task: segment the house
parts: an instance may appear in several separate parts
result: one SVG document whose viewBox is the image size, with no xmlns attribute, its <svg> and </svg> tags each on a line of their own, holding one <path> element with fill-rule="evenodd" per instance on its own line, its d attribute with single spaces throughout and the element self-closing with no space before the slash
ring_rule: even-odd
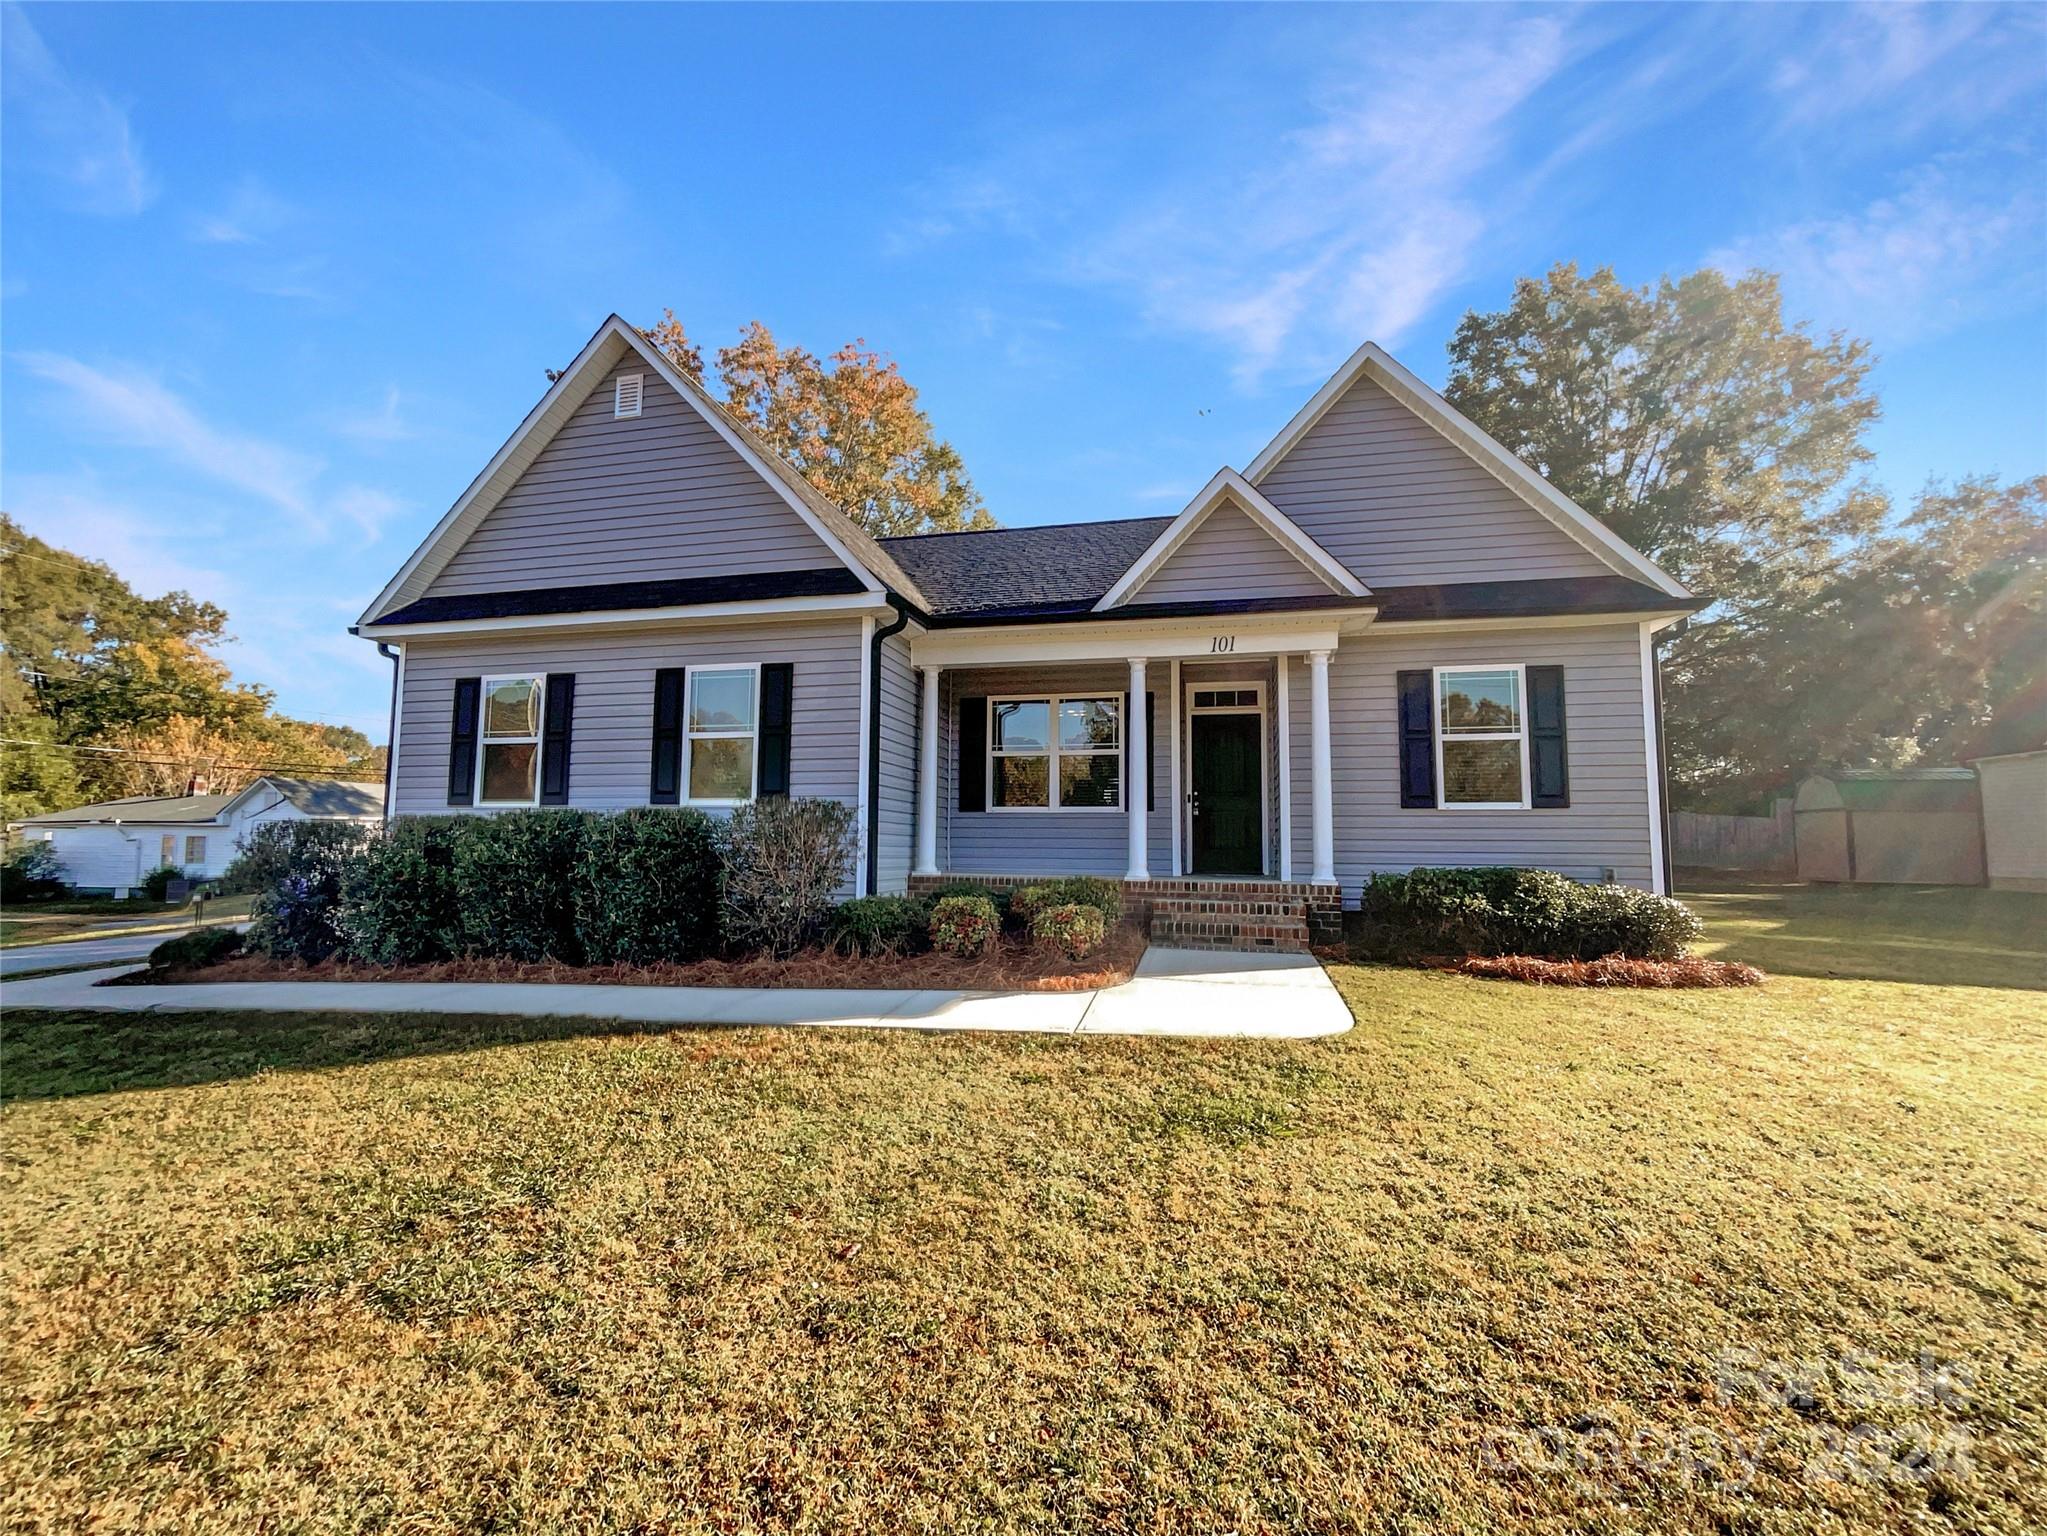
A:
<svg viewBox="0 0 2047 1536">
<path fill-rule="evenodd" d="M 601 327 L 354 626 L 394 661 L 393 814 L 533 805 L 729 807 L 756 795 L 834 796 L 855 808 L 863 839 L 858 888 L 893 893 L 969 876 L 1001 884 L 1066 872 L 1122 877 L 1134 902 L 1187 923 L 1257 918 L 1327 930 L 1369 874 L 1423 865 L 1524 864 L 1647 888 L 1667 887 L 1653 635 L 1703 604 L 1477 428 L 1376 345 L 1363 345 L 1244 470 L 1221 468 L 1178 515 L 874 540 L 616 315 Z"/>
<path fill-rule="evenodd" d="M 2004 752 L 1975 759 L 1973 765 L 1979 778 L 1987 881 L 1993 888 L 2047 893 L 2047 747 L 2032 750 Z"/>
<path fill-rule="evenodd" d="M 124 798 L 9 822 L 10 838 L 51 844 L 64 868 L 63 878 L 76 889 L 125 897 L 153 870 L 169 865 L 195 880 L 223 875 L 249 831 L 267 822 L 309 820 L 381 821 L 384 809 L 383 785 L 264 776 L 236 793 Z"/>
</svg>

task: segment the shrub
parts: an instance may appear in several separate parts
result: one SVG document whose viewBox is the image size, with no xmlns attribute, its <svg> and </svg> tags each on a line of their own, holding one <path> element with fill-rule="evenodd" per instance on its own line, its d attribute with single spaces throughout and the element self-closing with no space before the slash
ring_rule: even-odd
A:
<svg viewBox="0 0 2047 1536">
<path fill-rule="evenodd" d="M 150 871 L 142 878 L 141 887 L 151 901 L 163 902 L 168 899 L 170 881 L 185 879 L 184 869 L 173 865 L 164 865 Z"/>
<path fill-rule="evenodd" d="M 1079 905 L 1091 907 L 1100 912 L 1106 925 L 1112 925 L 1120 919 L 1122 911 L 1122 887 L 1119 881 L 1099 876 L 1070 876 L 1051 882 L 1043 888 L 1047 891 L 1047 905 Z"/>
<path fill-rule="evenodd" d="M 0 861 L 0 903 L 10 904 L 57 897 L 63 893 L 62 865 L 52 845 L 47 840 L 24 844 L 9 852 L 4 861 Z"/>
<path fill-rule="evenodd" d="M 771 798 L 755 800 L 734 810 L 724 830 L 723 910 L 727 941 L 747 949 L 763 949 L 774 955 L 788 955 L 819 937 L 856 849 L 854 810 L 838 800 Z"/>
<path fill-rule="evenodd" d="M 586 830 L 597 818 L 589 813 L 564 809 L 535 809 L 464 818 L 452 841 L 453 880 L 463 953 L 531 962 L 549 959 L 572 965 L 582 963 L 584 947 L 577 933 L 575 890 L 584 873 L 581 852 Z"/>
<path fill-rule="evenodd" d="M 905 896 L 876 896 L 845 901 L 834 909 L 827 927 L 832 948 L 849 954 L 895 956 L 912 952 L 928 943 L 929 909 L 924 902 Z"/>
<path fill-rule="evenodd" d="M 382 837 L 373 838 L 346 863 L 342 877 L 340 909 L 336 923 L 347 957 L 373 964 L 392 965 L 441 960 L 461 952 L 462 920 L 454 883 L 454 844 L 475 818 L 455 816 L 422 817 L 408 816 L 395 819 Z"/>
<path fill-rule="evenodd" d="M 929 937 L 934 947 L 946 953 L 962 957 L 975 957 L 986 953 L 999 937 L 1000 920 L 993 902 L 985 896 L 958 895 L 944 898 L 933 904 L 929 924 Z"/>
<path fill-rule="evenodd" d="M 1561 961 L 1518 956 L 1466 958 L 1452 968 L 1459 973 L 1477 977 L 1555 986 L 1650 988 L 1718 988 L 1761 985 L 1768 979 L 1762 971 L 1746 964 L 1711 960 L 1693 956 L 1670 960 L 1638 959 L 1612 956 L 1586 961 Z"/>
<path fill-rule="evenodd" d="M 1013 899 L 1013 894 L 996 890 L 984 884 L 970 881 L 953 881 L 936 888 L 926 899 L 933 904 L 952 897 L 966 897 L 987 901 L 1000 915 L 1006 913 Z"/>
<path fill-rule="evenodd" d="M 1046 908 L 1056 904 L 1050 887 L 1043 884 L 1034 884 L 1017 888 L 1010 893 L 1003 915 L 1006 921 L 1030 932 L 1037 915 Z"/>
<path fill-rule="evenodd" d="M 232 895 L 255 894 L 275 886 L 287 874 L 295 823 L 286 821 L 260 824 L 245 834 L 236 844 L 236 855 L 221 877 L 220 886 L 223 893 Z"/>
<path fill-rule="evenodd" d="M 374 830 L 353 822 L 309 821 L 289 823 L 278 874 L 271 885 L 258 892 L 252 906 L 252 923 L 243 944 L 250 952 L 275 958 L 316 963 L 334 953 L 344 939 L 337 925 L 344 873 L 377 838 Z"/>
<path fill-rule="evenodd" d="M 1083 959 L 1102 942 L 1107 930 L 1107 923 L 1100 909 L 1094 906 L 1068 903 L 1045 908 L 1037 913 L 1031 924 L 1032 937 L 1041 946 L 1057 945 L 1073 960 Z"/>
<path fill-rule="evenodd" d="M 1367 881 L 1360 900 L 1368 948 L 1397 955 L 1516 955 L 1568 960 L 1590 960 L 1613 954 L 1638 958 L 1675 959 L 1701 930 L 1697 917 L 1675 900 L 1621 886 L 1581 884 L 1549 871 L 1504 867 L 1417 869 L 1402 875 L 1378 875 Z"/>
<path fill-rule="evenodd" d="M 242 936 L 230 927 L 200 928 L 174 937 L 157 945 L 149 954 L 148 963 L 151 969 L 199 969 L 219 964 L 242 950 Z"/>
<path fill-rule="evenodd" d="M 683 963 L 703 958 L 719 948 L 719 851 L 715 824 L 699 810 L 649 807 L 592 817 L 584 829 L 573 893 L 576 932 L 587 964 Z"/>
</svg>

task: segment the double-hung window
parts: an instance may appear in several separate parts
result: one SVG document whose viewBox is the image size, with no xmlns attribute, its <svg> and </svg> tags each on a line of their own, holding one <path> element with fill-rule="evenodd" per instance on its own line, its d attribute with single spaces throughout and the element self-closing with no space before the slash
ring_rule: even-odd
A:
<svg viewBox="0 0 2047 1536">
<path fill-rule="evenodd" d="M 476 801 L 480 805 L 532 805 L 537 801 L 544 680 L 539 676 L 489 677 L 482 680 L 481 733 Z"/>
<path fill-rule="evenodd" d="M 1528 768 L 1524 669 L 1518 665 L 1436 669 L 1436 752 L 1439 806 L 1476 809 L 1522 809 L 1528 806 Z"/>
<path fill-rule="evenodd" d="M 203 865 L 206 858 L 206 837 L 202 835 L 187 835 L 184 840 L 184 857 L 187 865 Z"/>
<path fill-rule="evenodd" d="M 687 676 L 685 766 L 688 801 L 692 804 L 737 805 L 753 798 L 756 792 L 758 667 L 690 667 Z"/>
<path fill-rule="evenodd" d="M 990 809 L 1116 809 L 1121 802 L 1121 696 L 1047 697 L 990 700 L 989 756 Z"/>
</svg>

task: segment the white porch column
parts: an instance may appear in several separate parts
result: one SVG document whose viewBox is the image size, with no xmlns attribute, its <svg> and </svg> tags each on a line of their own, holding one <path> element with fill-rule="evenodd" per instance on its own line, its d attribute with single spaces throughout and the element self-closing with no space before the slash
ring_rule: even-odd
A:
<svg viewBox="0 0 2047 1536">
<path fill-rule="evenodd" d="M 1283 653 L 1275 657 L 1275 696 L 1274 703 L 1278 784 L 1277 792 L 1279 833 L 1278 865 L 1279 879 L 1290 882 L 1293 878 L 1291 763 L 1290 656 Z"/>
<path fill-rule="evenodd" d="M 1309 652 L 1311 691 L 1311 803 L 1313 882 L 1334 882 L 1332 777 L 1328 671 L 1331 653 L 1327 651 Z"/>
<path fill-rule="evenodd" d="M 1128 843 L 1126 879 L 1140 881 L 1148 879 L 1148 815 L 1149 785 L 1147 775 L 1148 752 L 1145 726 L 1146 660 L 1134 657 L 1129 660 L 1129 703 L 1124 724 L 1127 769 L 1123 786 L 1128 815 Z"/>
<path fill-rule="evenodd" d="M 916 856 L 914 873 L 927 876 L 939 874 L 936 862 L 936 825 L 940 697 L 940 667 L 922 667 L 923 688 L 916 818 Z"/>
</svg>

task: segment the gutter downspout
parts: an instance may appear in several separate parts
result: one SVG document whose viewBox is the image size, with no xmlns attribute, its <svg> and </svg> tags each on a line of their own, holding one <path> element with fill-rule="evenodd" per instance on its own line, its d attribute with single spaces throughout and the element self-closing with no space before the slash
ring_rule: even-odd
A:
<svg viewBox="0 0 2047 1536">
<path fill-rule="evenodd" d="M 399 703 L 399 679 L 402 653 L 387 642 L 378 641 L 377 652 L 393 664 L 390 708 L 387 729 L 387 760 L 384 778 L 383 826 L 389 828 L 394 784 L 397 710 Z"/>
<path fill-rule="evenodd" d="M 866 871 L 865 889 L 868 894 L 878 894 L 878 846 L 881 723 L 881 663 L 883 642 L 906 628 L 911 618 L 911 608 L 892 592 L 884 595 L 897 616 L 891 623 L 876 628 L 873 635 L 869 672 L 867 783 Z"/>
</svg>

